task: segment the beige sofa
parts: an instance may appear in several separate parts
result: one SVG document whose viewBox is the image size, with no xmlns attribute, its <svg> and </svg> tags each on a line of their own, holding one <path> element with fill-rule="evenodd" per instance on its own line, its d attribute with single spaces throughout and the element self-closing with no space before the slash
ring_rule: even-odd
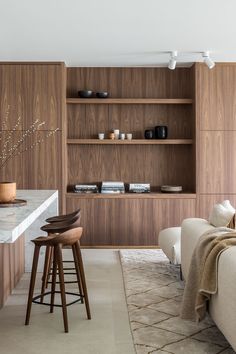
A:
<svg viewBox="0 0 236 354">
<path fill-rule="evenodd" d="M 215 323 L 225 336 L 235 351 L 236 349 L 236 246 L 228 249 L 221 254 L 219 258 L 218 271 L 218 290 L 217 294 L 212 296 L 210 303 L 210 314 Z M 181 266 L 184 279 L 187 279 L 191 258 L 195 247 L 200 236 L 205 232 L 215 228 L 209 222 L 203 219 L 195 218 L 190 218 L 184 220 L 181 226 Z"/>
</svg>

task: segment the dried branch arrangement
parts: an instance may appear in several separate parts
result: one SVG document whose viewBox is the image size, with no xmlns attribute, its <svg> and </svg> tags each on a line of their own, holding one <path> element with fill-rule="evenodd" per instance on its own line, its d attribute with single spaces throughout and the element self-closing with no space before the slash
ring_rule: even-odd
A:
<svg viewBox="0 0 236 354">
<path fill-rule="evenodd" d="M 45 121 L 42 122 L 37 118 L 28 129 L 23 131 L 22 135 L 16 143 L 13 143 L 14 133 L 16 131 L 22 120 L 20 116 L 19 116 L 14 126 L 11 130 L 5 130 L 6 137 L 4 140 L 2 149 L 0 153 L 0 169 L 7 164 L 9 160 L 24 153 L 25 152 L 34 149 L 38 145 L 42 143 L 47 138 L 54 135 L 59 129 L 59 127 L 47 133 L 45 138 L 40 138 L 30 145 L 28 142 L 30 137 L 45 124 Z M 6 129 L 9 115 L 9 106 L 6 112 L 4 118 L 2 121 L 2 129 Z M 0 141 L 3 141 L 3 131 L 0 131 Z"/>
</svg>

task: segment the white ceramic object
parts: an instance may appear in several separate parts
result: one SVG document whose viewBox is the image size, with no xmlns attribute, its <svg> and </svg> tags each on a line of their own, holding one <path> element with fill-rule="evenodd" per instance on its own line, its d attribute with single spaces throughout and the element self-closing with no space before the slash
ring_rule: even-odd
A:
<svg viewBox="0 0 236 354">
<path fill-rule="evenodd" d="M 98 136 L 99 140 L 104 140 L 105 134 L 103 133 L 99 133 Z"/>
</svg>

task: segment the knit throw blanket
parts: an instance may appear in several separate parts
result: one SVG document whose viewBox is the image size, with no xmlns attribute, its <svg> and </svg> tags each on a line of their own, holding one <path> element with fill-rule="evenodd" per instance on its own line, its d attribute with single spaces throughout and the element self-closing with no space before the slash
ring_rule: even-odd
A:
<svg viewBox="0 0 236 354">
<path fill-rule="evenodd" d="M 236 246 L 236 231 L 225 227 L 220 227 L 205 233 L 201 236 L 195 249 L 192 258 L 186 283 L 182 302 L 181 315 L 182 318 L 191 320 L 200 321 L 206 316 L 207 304 L 210 299 L 211 295 L 217 293 L 217 287 L 218 271 L 217 269 L 219 257 L 223 251 L 232 246 Z"/>
</svg>

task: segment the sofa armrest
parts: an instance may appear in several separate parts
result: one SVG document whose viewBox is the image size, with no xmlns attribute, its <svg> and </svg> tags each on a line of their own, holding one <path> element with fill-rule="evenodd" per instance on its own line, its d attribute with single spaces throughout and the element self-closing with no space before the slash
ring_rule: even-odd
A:
<svg viewBox="0 0 236 354">
<path fill-rule="evenodd" d="M 184 220 L 183 221 L 181 227 L 181 265 L 183 277 L 185 279 L 187 279 L 190 264 L 193 252 L 196 245 L 198 241 L 202 234 L 209 230 L 216 228 L 210 224 L 207 220 L 198 218 L 189 218 Z"/>
</svg>

